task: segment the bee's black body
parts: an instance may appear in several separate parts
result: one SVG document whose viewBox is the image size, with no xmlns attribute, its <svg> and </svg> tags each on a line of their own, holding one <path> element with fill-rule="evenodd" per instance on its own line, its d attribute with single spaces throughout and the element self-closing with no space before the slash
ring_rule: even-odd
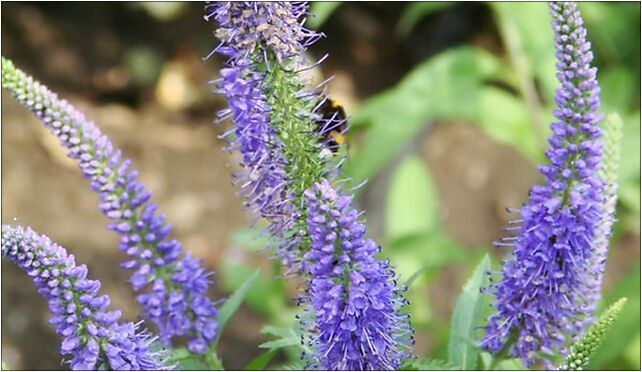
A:
<svg viewBox="0 0 642 372">
<path fill-rule="evenodd" d="M 346 139 L 344 133 L 347 125 L 346 121 L 347 117 L 343 107 L 334 100 L 326 98 L 317 110 L 320 117 L 317 121 L 315 130 L 321 137 L 321 142 L 330 150 L 335 153 L 339 150 L 340 146 L 346 142 Z M 331 119 L 332 123 L 328 124 Z"/>
</svg>

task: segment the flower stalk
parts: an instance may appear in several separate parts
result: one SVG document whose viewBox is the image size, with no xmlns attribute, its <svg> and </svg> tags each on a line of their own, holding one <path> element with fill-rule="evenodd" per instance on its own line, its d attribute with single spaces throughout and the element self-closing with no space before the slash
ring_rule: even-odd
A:
<svg viewBox="0 0 642 372">
<path fill-rule="evenodd" d="M 49 323 L 56 327 L 56 331 L 63 339 L 60 350 L 62 355 L 70 357 L 69 364 L 72 370 L 160 370 L 169 368 L 164 365 L 164 356 L 162 352 L 152 352 L 149 347 L 153 339 L 137 325 L 130 322 L 119 322 L 121 311 L 107 311 L 110 301 L 109 295 L 99 295 L 100 281 L 87 279 L 87 267 L 83 265 L 77 266 L 73 255 L 69 255 L 64 248 L 54 243 L 46 235 L 39 235 L 29 228 L 2 225 L 2 255 L 22 269 L 31 277 L 39 292 L 48 302 L 52 316 Z"/>
<path fill-rule="evenodd" d="M 599 224 L 603 221 L 604 183 L 598 175 L 602 160 L 602 149 L 599 108 L 599 89 L 596 78 L 597 69 L 591 66 L 593 57 L 580 14 L 574 2 L 550 3 L 555 38 L 559 87 L 556 96 L 555 122 L 551 124 L 552 134 L 549 138 L 550 148 L 545 152 L 550 164 L 539 166 L 540 173 L 545 176 L 545 184 L 531 187 L 528 203 L 519 210 L 522 216 L 506 229 L 516 231 L 518 236 L 504 238 L 496 245 L 513 247 L 512 254 L 502 263 L 502 280 L 491 285 L 496 311 L 487 324 L 481 346 L 495 354 L 504 348 L 512 331 L 518 333 L 508 355 L 520 357 L 528 367 L 545 355 L 565 354 L 568 340 L 581 334 L 585 325 L 588 292 L 585 275 L 595 254 L 595 244 L 599 234 Z"/>
<path fill-rule="evenodd" d="M 133 271 L 130 282 L 134 290 L 141 293 L 137 296 L 144 317 L 155 323 L 160 333 L 160 340 L 169 347 L 174 337 L 187 336 L 189 351 L 202 354 L 215 339 L 218 329 L 215 319 L 217 312 L 213 302 L 206 297 L 211 273 L 201 268 L 199 262 L 188 253 L 181 258 L 182 248 L 181 242 L 168 238 L 172 227 L 165 223 L 163 214 L 157 213 L 157 204 L 150 202 L 151 194 L 137 179 L 138 174 L 132 165 L 101 131 L 71 104 L 19 69 L 10 61 L 2 57 L 2 86 L 7 89 L 17 101 L 34 114 L 59 140 L 62 146 L 69 150 L 68 156 L 76 161 L 85 178 L 89 180 L 91 187 L 99 196 L 101 212 L 113 222 L 107 226 L 120 235 L 119 249 L 131 258 L 120 265 Z"/>
</svg>

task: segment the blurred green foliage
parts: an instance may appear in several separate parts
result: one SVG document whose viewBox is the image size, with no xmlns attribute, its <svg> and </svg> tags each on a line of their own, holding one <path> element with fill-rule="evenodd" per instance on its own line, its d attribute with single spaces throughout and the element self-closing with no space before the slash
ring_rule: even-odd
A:
<svg viewBox="0 0 642 372">
<path fill-rule="evenodd" d="M 485 256 L 475 271 L 474 266 L 491 247 L 465 247 L 453 241 L 439 224 L 439 198 L 428 164 L 419 154 L 401 150 L 428 126 L 462 120 L 478 127 L 494 141 L 508 145 L 535 165 L 543 161 L 556 88 L 554 43 L 546 3 L 487 3 L 503 52 L 494 53 L 468 42 L 453 46 L 418 63 L 394 86 L 365 99 L 351 119 L 353 142 L 344 171 L 357 182 L 380 175 L 384 168 L 392 167 L 386 194 L 382 236 L 377 237 L 383 247 L 382 256 L 390 257 L 402 281 L 407 284 L 413 325 L 418 333 L 430 333 L 431 350 L 414 350 L 421 358 L 405 366 L 405 370 L 465 368 L 488 368 L 492 357 L 483 351 L 479 356 L 472 346 L 481 331 L 475 326 L 487 316 L 488 306 L 481 306 L 484 296 L 478 295 L 491 261 Z M 640 209 L 640 3 L 580 3 L 598 68 L 604 114 L 617 113 L 624 121 L 624 132 L 615 240 L 628 233 L 639 239 Z M 624 296 L 630 301 L 590 364 L 590 368 L 640 369 L 640 265 L 634 265 L 612 286 L 606 286 L 603 303 L 608 304 Z M 256 310 L 270 317 L 272 323 L 263 331 L 271 340 L 261 346 L 269 350 L 248 365 L 248 369 L 263 368 L 282 348 L 288 360 L 281 368 L 296 363 L 301 351 L 293 315 L 297 309 L 289 302 L 280 280 L 257 280 L 247 294 L 247 301 Z M 444 268 L 455 265 L 467 267 L 473 273 L 458 301 L 452 316 L 460 320 L 451 332 L 449 324 L 437 320 L 432 307 L 442 298 L 431 298 L 429 289 Z M 402 39 L 410 36 L 423 19 L 464 4 L 435 2 L 406 4 L 397 22 L 396 37 Z M 225 289 L 236 288 L 253 270 L 250 264 L 226 260 L 223 276 Z M 318 15 L 310 21 L 313 27 L 322 30 L 324 22 L 340 8 L 341 3 L 313 3 L 311 10 Z M 266 244 L 254 229 L 238 232 L 233 243 L 253 250 Z M 494 367 L 512 370 L 523 369 L 520 360 L 505 360 Z M 279 268 L 274 266 L 272 278 L 279 274 Z"/>
</svg>

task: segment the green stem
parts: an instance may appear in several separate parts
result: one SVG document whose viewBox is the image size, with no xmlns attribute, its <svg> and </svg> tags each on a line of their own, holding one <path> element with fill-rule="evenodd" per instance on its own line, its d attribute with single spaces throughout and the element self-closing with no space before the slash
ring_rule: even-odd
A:
<svg viewBox="0 0 642 372">
<path fill-rule="evenodd" d="M 502 38 L 505 42 L 511 64 L 516 71 L 519 82 L 519 87 L 520 93 L 525 101 L 526 107 L 531 120 L 532 125 L 540 147 L 544 148 L 546 145 L 546 138 L 542 116 L 542 105 L 540 101 L 532 78 L 529 73 L 528 60 L 524 52 L 524 49 L 518 37 L 518 31 L 512 20 L 507 17 L 503 16 L 501 11 L 496 10 L 495 14 Z"/>
</svg>

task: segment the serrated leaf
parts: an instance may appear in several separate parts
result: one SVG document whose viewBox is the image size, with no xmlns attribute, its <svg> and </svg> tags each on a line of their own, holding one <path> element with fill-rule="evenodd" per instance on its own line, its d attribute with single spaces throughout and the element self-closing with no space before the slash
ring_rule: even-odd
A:
<svg viewBox="0 0 642 372">
<path fill-rule="evenodd" d="M 299 334 L 293 328 L 287 327 L 278 327 L 270 325 L 263 327 L 260 333 L 264 335 L 270 335 L 277 338 L 277 339 L 265 342 L 258 346 L 261 348 L 276 349 L 291 346 L 301 347 L 301 339 Z"/>
<path fill-rule="evenodd" d="M 263 370 L 264 368 L 270 361 L 278 352 L 278 349 L 272 349 L 260 355 L 254 359 L 243 368 L 247 371 L 252 371 Z"/>
<path fill-rule="evenodd" d="M 479 90 L 485 79 L 501 74 L 503 70 L 501 61 L 491 54 L 480 49 L 468 47 L 458 47 L 444 52 L 416 67 L 396 86 L 365 101 L 358 112 L 353 117 L 351 123 L 352 127 L 358 127 L 366 122 L 370 124 L 361 147 L 354 146 L 351 156 L 344 168 L 345 172 L 358 183 L 371 177 L 387 164 L 390 160 L 408 140 L 417 135 L 423 126 L 437 119 L 458 118 L 474 119 L 479 99 Z"/>
<path fill-rule="evenodd" d="M 476 340 L 479 328 L 483 321 L 482 316 L 482 310 L 486 307 L 487 301 L 486 297 L 482 295 L 480 289 L 488 285 L 488 278 L 487 273 L 490 268 L 490 257 L 486 254 L 475 269 L 471 277 L 464 286 L 461 294 L 456 304 L 453 314 L 451 323 L 450 338 L 448 348 L 448 362 L 464 370 L 475 370 L 477 367 L 477 361 L 479 353 L 479 349 L 469 342 L 469 340 Z"/>
<path fill-rule="evenodd" d="M 260 273 L 260 269 L 257 269 L 253 274 L 246 278 L 244 282 L 239 287 L 219 309 L 219 312 L 217 318 L 217 322 L 219 326 L 219 331 L 216 342 L 218 341 L 228 321 L 241 305 L 244 299 L 246 294 L 254 282 L 258 277 Z"/>
<path fill-rule="evenodd" d="M 410 3 L 405 7 L 397 25 L 397 34 L 403 37 L 407 37 L 415 26 L 420 22 L 423 17 L 454 5 L 454 3 L 452 2 L 429 1 L 431 2 L 414 2 Z"/>
<path fill-rule="evenodd" d="M 291 337 L 287 338 L 282 338 L 275 340 L 265 342 L 259 345 L 260 348 L 269 349 L 276 349 L 291 346 L 298 346 L 301 342 L 300 337 Z"/>
<path fill-rule="evenodd" d="M 424 234 L 430 231 L 434 227 L 437 215 L 435 191 L 424 161 L 416 156 L 410 156 L 403 161 L 393 175 L 387 195 L 385 226 L 387 240 L 395 240 L 414 235 Z"/>
<path fill-rule="evenodd" d="M 457 367 L 445 361 L 437 359 L 427 358 L 417 358 L 406 361 L 399 370 L 414 371 L 439 370 L 459 370 Z"/>
<path fill-rule="evenodd" d="M 314 17 L 309 17 L 307 25 L 312 29 L 318 30 L 325 22 L 336 10 L 342 3 L 338 1 L 316 1 L 311 3 L 310 8 L 310 13 L 314 14 Z"/>
</svg>

